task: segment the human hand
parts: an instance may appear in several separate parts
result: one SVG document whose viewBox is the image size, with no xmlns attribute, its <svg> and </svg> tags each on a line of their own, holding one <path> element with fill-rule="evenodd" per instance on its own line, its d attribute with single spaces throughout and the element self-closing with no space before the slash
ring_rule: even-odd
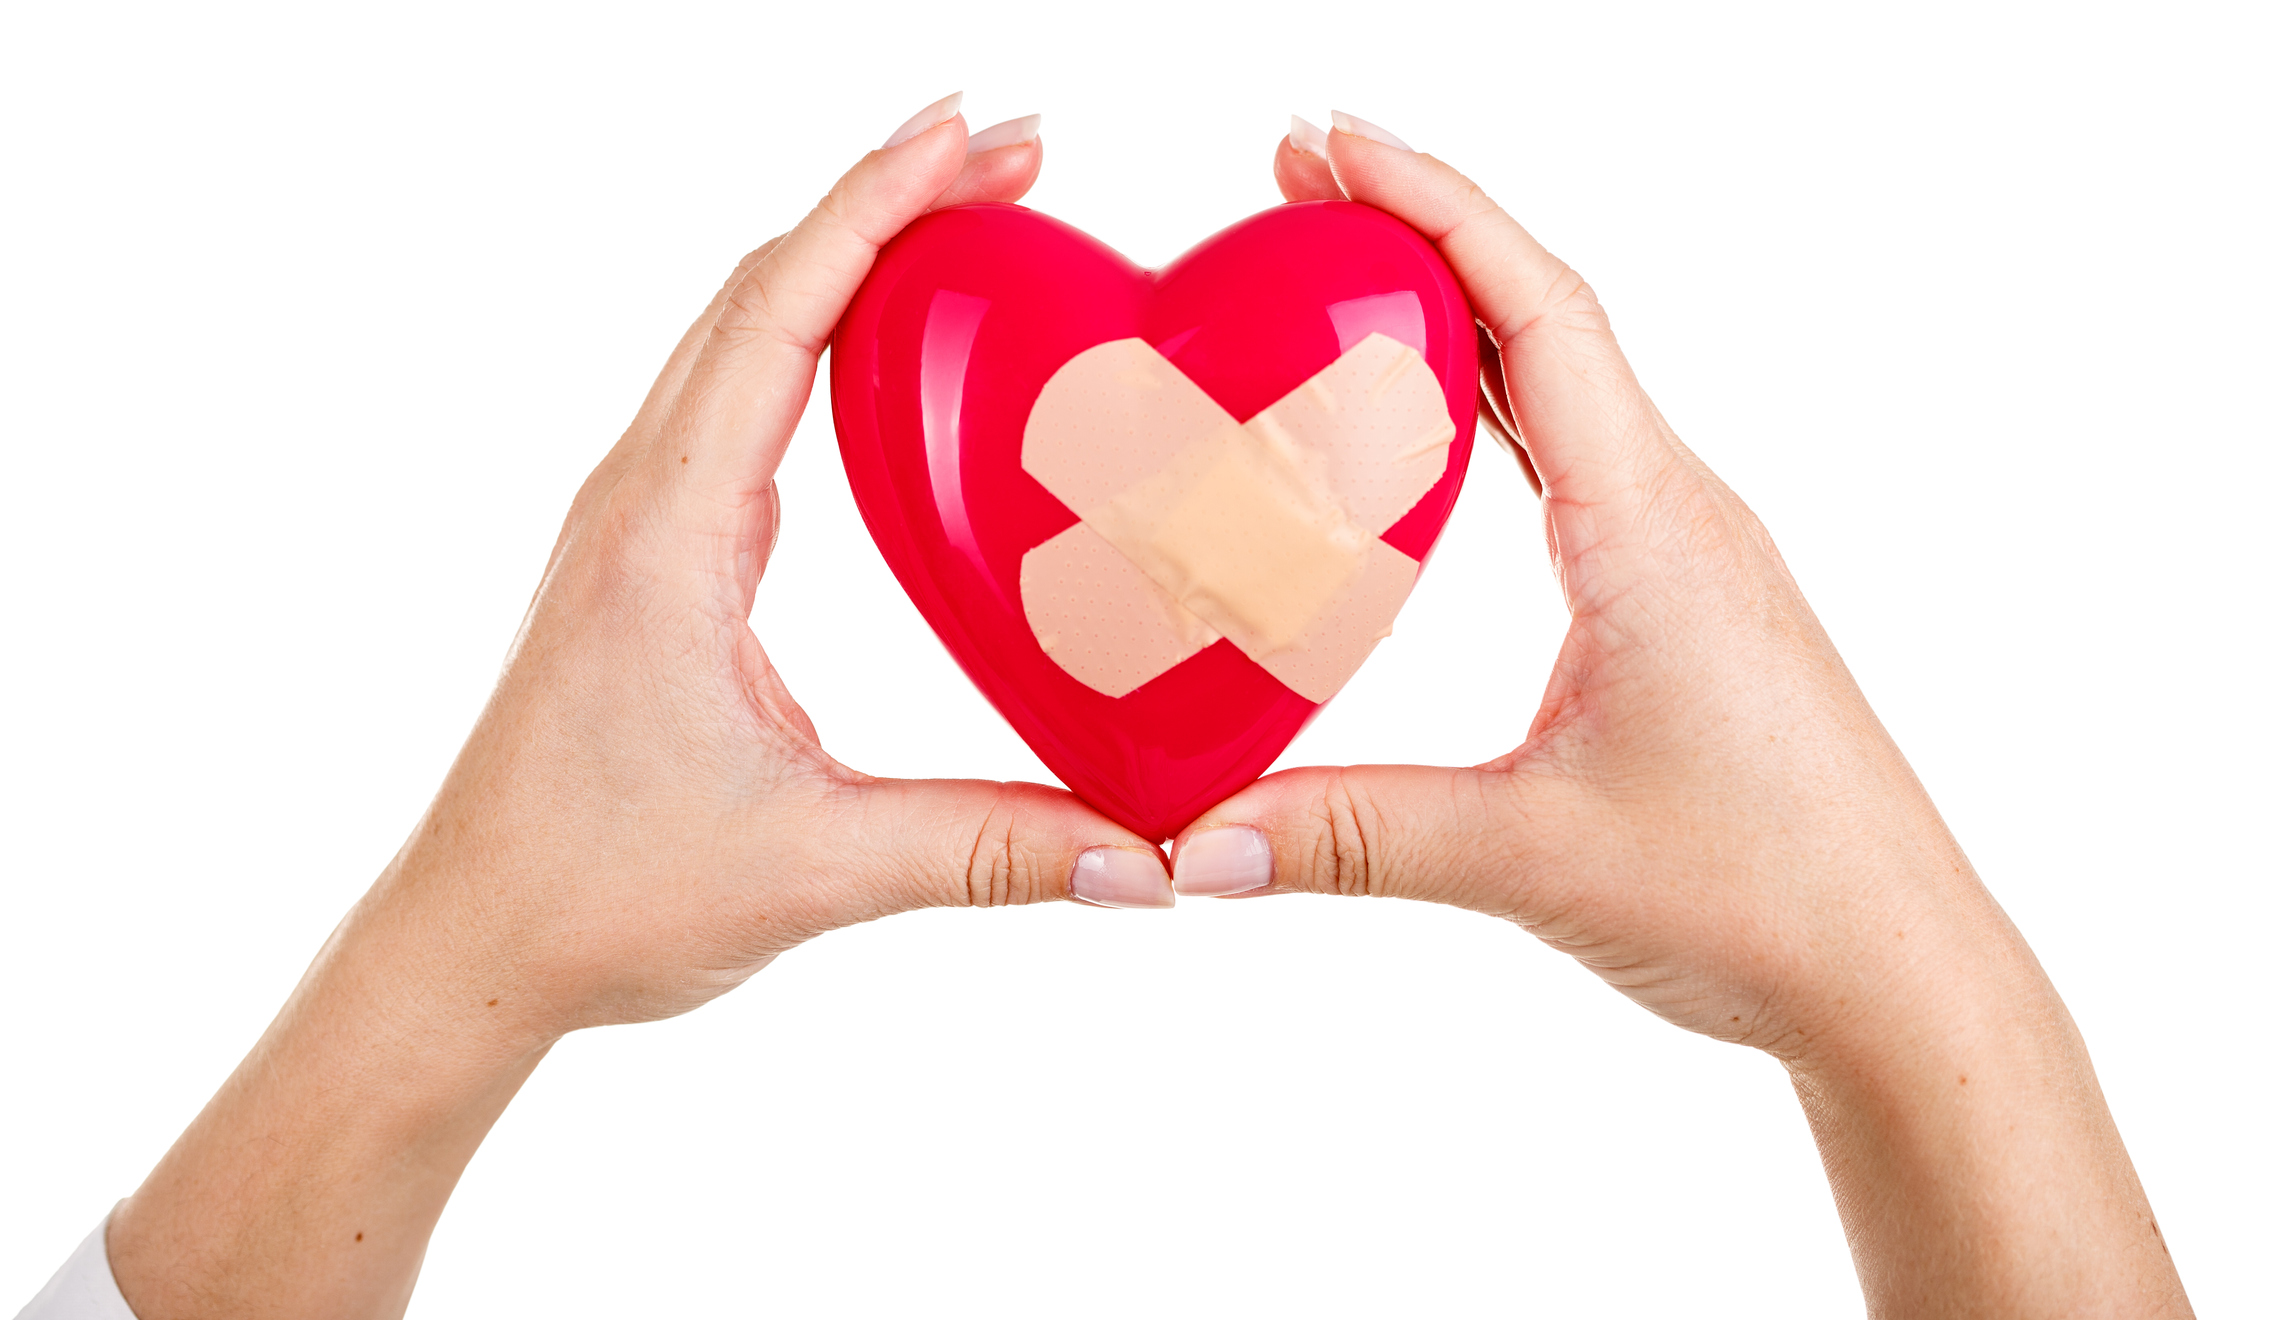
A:
<svg viewBox="0 0 2272 1320">
<path fill-rule="evenodd" d="M 629 430 L 579 491 L 494 697 L 432 809 L 374 903 L 466 912 L 462 929 L 495 945 L 490 955 L 534 1025 L 547 1032 L 678 1014 L 737 984 L 782 950 L 828 929 L 923 906 L 1020 904 L 1074 897 L 1075 859 L 1092 846 L 1107 848 L 1079 872 L 1080 896 L 1111 905 L 1172 906 L 1158 850 L 1059 789 L 987 782 L 878 780 L 832 759 L 746 622 L 779 525 L 775 470 L 808 400 L 820 354 L 880 246 L 917 215 L 942 206 L 1023 196 L 1041 166 L 1033 121 L 1015 121 L 968 144 L 952 104 L 941 103 L 939 125 L 859 163 L 796 230 L 751 252 L 677 348 Z"/>
<path fill-rule="evenodd" d="M 1307 143 L 1281 142 L 1275 170 L 1289 200 L 1349 196 L 1395 213 L 1435 241 L 1466 287 L 1483 329 L 1484 427 L 1503 438 L 1542 497 L 1548 546 L 1572 619 L 1527 739 L 1510 754 L 1476 769 L 1306 769 L 1271 775 L 1189 826 L 1177 851 L 1178 889 L 1199 894 L 1260 875 L 1216 870 L 1214 826 L 1242 820 L 1270 836 L 1274 888 L 1431 899 L 1506 917 L 1573 953 L 1638 1002 L 1683 1027 L 1793 1057 L 1837 1021 L 1836 1001 L 1865 1012 L 1850 950 L 1819 948 L 1845 922 L 1866 943 L 1884 928 L 1979 917 L 1965 904 L 1985 900 L 1956 846 L 1839 660 L 1757 518 L 1679 442 L 1635 379 L 1590 288 L 1465 179 L 1432 158 L 1341 130 Z"/>
<path fill-rule="evenodd" d="M 820 353 L 881 244 L 928 208 L 1021 197 L 1041 166 L 1035 119 L 967 135 L 953 98 L 929 108 L 853 168 L 796 229 L 748 255 L 679 344 L 629 429 L 578 492 L 490 702 L 431 808 L 394 862 L 342 924 L 252 1054 L 110 1224 L 112 1270 L 142 1320 L 199 1315 L 394 1315 L 406 1305 L 425 1243 L 457 1177 L 490 1125 L 551 1044 L 571 1029 L 680 1014 L 740 983 L 783 950 L 828 929 L 922 906 L 1019 904 L 1075 897 L 1109 906 L 1168 907 L 1174 902 L 1158 849 L 1059 790 L 1024 784 L 873 779 L 830 758 L 746 622 L 779 525 L 774 473 L 808 398 Z"/>
<path fill-rule="evenodd" d="M 1185 894 L 1304 892 L 1426 898 L 1510 919 L 1573 956 L 1640 1004 L 1683 1028 L 1761 1048 L 1787 1063 L 1818 1134 L 1875 1314 L 2183 1314 L 2184 1298 L 2070 1019 L 2021 937 L 1986 891 L 1832 646 L 1757 517 L 1678 440 L 1633 376 L 1591 289 L 1460 174 L 1363 122 L 1339 116 L 1330 136 L 1303 125 L 1278 147 L 1274 172 L 1288 200 L 1347 197 L 1395 213 L 1433 240 L 1463 282 L 1484 328 L 1486 420 L 1507 439 L 1543 500 L 1547 543 L 1572 619 L 1536 717 L 1519 747 L 1484 766 L 1307 768 L 1272 774 L 1200 817 L 1175 846 L 1176 886 Z"/>
</svg>

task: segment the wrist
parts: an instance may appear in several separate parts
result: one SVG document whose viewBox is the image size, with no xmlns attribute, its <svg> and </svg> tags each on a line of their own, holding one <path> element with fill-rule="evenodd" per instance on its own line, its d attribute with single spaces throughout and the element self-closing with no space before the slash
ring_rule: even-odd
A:
<svg viewBox="0 0 2272 1320">
<path fill-rule="evenodd" d="M 1813 979 L 1809 1025 L 1776 1054 L 1795 1075 L 1813 1077 L 1829 1086 L 1846 1077 L 1875 1086 L 1925 1083 L 1975 1057 L 2006 1057 L 2035 1051 L 2042 1042 L 2072 1036 L 2073 1027 L 2049 980 L 2023 939 L 1986 892 L 1973 883 L 1955 895 L 1913 895 L 1908 903 L 1888 904 L 1838 942 L 1824 942 L 1819 960 L 1826 970 Z"/>
<path fill-rule="evenodd" d="M 398 860 L 358 903 L 327 942 L 302 987 L 318 994 L 322 1005 L 372 1015 L 369 1029 L 419 1053 L 439 1084 L 477 1084 L 482 1076 L 533 1052 L 541 1053 L 578 1025 L 553 977 L 547 976 L 535 948 L 543 942 L 516 929 L 510 885 L 441 857 Z"/>
<path fill-rule="evenodd" d="M 240 1301 L 296 1313 L 348 1316 L 399 1313 L 434 1225 L 466 1162 L 555 1038 L 508 1005 L 484 954 L 432 928 L 437 918 L 389 901 L 389 876 L 342 922 L 259 1042 L 139 1189 L 114 1215 L 109 1235 L 113 1272 L 137 1314 L 152 1318 L 225 1312 Z"/>
<path fill-rule="evenodd" d="M 1817 812 L 1794 829 L 1805 843 L 1767 837 L 1738 869 L 1775 895 L 1779 919 L 1755 936 L 1766 973 L 1752 977 L 1774 1032 L 1756 1041 L 1799 1077 L 1857 1077 L 1882 1085 L 1909 1071 L 1942 1068 L 1957 1045 L 2013 1032 L 2041 1031 L 2065 1020 L 2064 1009 L 2025 940 L 1982 883 L 1959 845 L 1913 781 L 1880 785 L 1866 796 L 1882 813 Z"/>
<path fill-rule="evenodd" d="M 1983 890 L 1977 907 L 1955 909 L 1961 919 L 1903 927 L 1905 955 L 1856 962 L 1870 981 L 1866 994 L 1858 976 L 1829 1027 L 1784 1060 L 1821 1152 L 1872 1314 L 2041 1316 L 2187 1314 L 2184 1298 L 2073 1021 L 2031 952 Z"/>
</svg>

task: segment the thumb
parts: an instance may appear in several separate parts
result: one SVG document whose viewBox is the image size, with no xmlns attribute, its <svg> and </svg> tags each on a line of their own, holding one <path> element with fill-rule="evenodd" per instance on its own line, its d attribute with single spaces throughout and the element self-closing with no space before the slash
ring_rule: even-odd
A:
<svg viewBox="0 0 2272 1320">
<path fill-rule="evenodd" d="M 1159 849 L 1063 790 L 1028 783 L 948 780 L 869 780 L 850 788 L 843 804 L 849 819 L 837 821 L 827 869 L 857 889 L 873 907 L 855 920 L 926 907 L 994 907 L 1071 899 L 1103 907 L 1170 908 L 1176 899 Z"/>
<path fill-rule="evenodd" d="M 1268 775 L 1208 811 L 1178 836 L 1174 849 L 1174 887 L 1186 896 L 1226 896 L 1245 893 L 1296 892 L 1407 898 L 1454 905 L 1508 917 L 1509 872 L 1521 869 L 1522 828 L 1512 782 L 1517 770 L 1409 766 L 1303 767 Z"/>
</svg>

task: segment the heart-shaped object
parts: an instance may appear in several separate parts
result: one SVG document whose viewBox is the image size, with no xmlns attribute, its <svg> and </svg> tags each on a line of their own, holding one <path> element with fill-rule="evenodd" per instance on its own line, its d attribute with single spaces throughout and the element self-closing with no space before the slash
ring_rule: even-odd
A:
<svg viewBox="0 0 2272 1320">
<path fill-rule="evenodd" d="M 963 669 L 1054 773 L 1090 803 L 1146 838 L 1162 841 L 1267 768 L 1386 632 L 1457 499 L 1472 445 L 1478 383 L 1474 321 L 1456 281 L 1431 244 L 1377 209 L 1331 200 L 1277 206 L 1219 232 L 1159 271 L 1145 271 L 1073 227 L 1019 206 L 954 207 L 917 220 L 883 250 L 834 337 L 831 381 L 835 421 L 853 492 L 871 534 L 905 590 Z"/>
</svg>

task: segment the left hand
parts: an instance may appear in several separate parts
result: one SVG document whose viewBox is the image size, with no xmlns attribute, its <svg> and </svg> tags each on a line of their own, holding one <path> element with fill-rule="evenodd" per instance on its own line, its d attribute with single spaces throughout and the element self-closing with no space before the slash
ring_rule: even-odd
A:
<svg viewBox="0 0 2272 1320">
<path fill-rule="evenodd" d="M 794 230 L 748 255 L 673 353 L 632 425 L 580 489 L 489 704 L 427 815 L 391 866 L 343 922 L 261 1042 L 110 1225 L 112 1269 L 139 1317 L 401 1314 L 442 1204 L 486 1130 L 553 1041 L 572 1029 L 680 1014 L 736 986 L 785 949 L 833 928 L 923 906 L 990 906 L 1078 898 L 1104 906 L 1168 907 L 1174 902 L 1159 850 L 1060 790 L 1022 783 L 877 780 L 832 759 L 747 624 L 779 523 L 775 471 L 808 399 L 821 352 L 881 245 L 928 208 L 1024 195 L 1042 156 L 1027 120 L 971 139 L 952 102 L 940 102 L 857 164 Z"/>
</svg>

